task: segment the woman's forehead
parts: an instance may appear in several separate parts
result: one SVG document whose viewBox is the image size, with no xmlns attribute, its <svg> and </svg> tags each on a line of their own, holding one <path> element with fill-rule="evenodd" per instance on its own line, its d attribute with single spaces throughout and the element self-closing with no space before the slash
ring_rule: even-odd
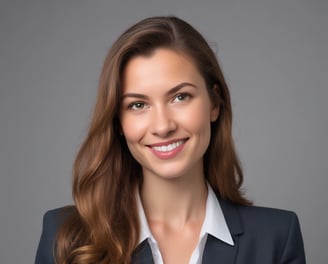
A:
<svg viewBox="0 0 328 264">
<path fill-rule="evenodd" d="M 133 89 L 137 89 L 145 87 L 160 87 L 165 86 L 168 90 L 180 83 L 188 82 L 196 85 L 202 85 L 204 81 L 196 66 L 191 59 L 185 55 L 169 49 L 156 49 L 151 56 L 136 56 L 128 62 L 125 68 L 123 76 L 123 92 L 127 92 Z"/>
</svg>

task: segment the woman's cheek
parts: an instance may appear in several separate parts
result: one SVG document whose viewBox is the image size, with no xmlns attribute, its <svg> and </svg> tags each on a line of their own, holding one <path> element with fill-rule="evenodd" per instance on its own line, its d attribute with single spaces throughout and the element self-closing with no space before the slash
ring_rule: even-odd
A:
<svg viewBox="0 0 328 264">
<path fill-rule="evenodd" d="M 144 135 L 146 130 L 147 122 L 141 118 L 135 117 L 131 116 L 133 117 L 126 117 L 122 120 L 123 132 L 126 139 L 127 140 L 132 142 L 136 142 L 141 140 Z"/>
</svg>

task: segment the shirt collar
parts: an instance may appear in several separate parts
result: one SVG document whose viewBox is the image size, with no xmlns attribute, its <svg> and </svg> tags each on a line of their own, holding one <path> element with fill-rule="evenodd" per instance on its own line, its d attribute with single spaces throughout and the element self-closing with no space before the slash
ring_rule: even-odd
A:
<svg viewBox="0 0 328 264">
<path fill-rule="evenodd" d="M 206 204 L 206 211 L 204 221 L 200 233 L 200 238 L 204 237 L 207 233 L 217 238 L 230 245 L 234 245 L 234 243 L 230 232 L 225 219 L 219 202 L 213 190 L 209 184 L 207 184 L 208 190 L 208 194 Z M 141 230 L 140 235 L 139 244 L 145 240 L 149 238 L 156 242 L 153 236 L 149 228 L 149 227 L 140 197 L 139 192 L 137 195 L 137 202 L 139 218 L 140 226 Z"/>
<path fill-rule="evenodd" d="M 140 197 L 140 193 L 137 193 L 137 203 L 138 211 L 140 226 L 140 235 L 139 244 L 143 242 L 146 239 L 150 238 L 155 241 L 149 228 L 149 227 L 145 214 L 142 203 Z"/>
<path fill-rule="evenodd" d="M 206 211 L 204 221 L 201 230 L 200 235 L 201 237 L 206 234 L 209 234 L 217 238 L 230 245 L 234 245 L 234 243 L 230 232 L 225 219 L 219 202 L 213 190 L 209 184 L 207 184 L 208 188 L 208 195 L 206 205 Z"/>
</svg>

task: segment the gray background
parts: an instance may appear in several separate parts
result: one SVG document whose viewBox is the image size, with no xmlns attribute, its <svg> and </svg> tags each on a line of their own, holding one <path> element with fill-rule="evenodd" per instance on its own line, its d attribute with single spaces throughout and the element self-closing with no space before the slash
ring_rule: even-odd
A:
<svg viewBox="0 0 328 264">
<path fill-rule="evenodd" d="M 328 255 L 327 251 L 328 224 L 327 201 L 328 141 L 325 137 L 328 131 L 327 47 L 328 9 L 326 0 L 253 1 L 249 0 L 203 1 L 170 0 L 166 1 L 37 1 L 1 1 L 0 12 L 0 176 L 0 210 L 1 214 L 0 237 L 0 263 L 33 263 L 35 253 L 41 230 L 43 213 L 48 209 L 71 203 L 70 187 L 71 179 L 71 166 L 78 148 L 85 134 L 95 97 L 98 78 L 104 57 L 111 44 L 122 31 L 135 22 L 147 16 L 175 14 L 187 20 L 203 33 L 216 50 L 231 90 L 234 112 L 234 134 L 245 172 L 245 191 L 256 204 L 293 210 L 298 214 L 303 232 L 308 263 L 327 263 Z"/>
</svg>

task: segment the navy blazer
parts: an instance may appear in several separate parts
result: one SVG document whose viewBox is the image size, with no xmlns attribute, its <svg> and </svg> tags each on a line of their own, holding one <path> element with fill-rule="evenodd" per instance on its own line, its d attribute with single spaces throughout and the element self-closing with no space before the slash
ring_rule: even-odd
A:
<svg viewBox="0 0 328 264">
<path fill-rule="evenodd" d="M 295 213 L 283 210 L 251 206 L 244 206 L 236 205 L 224 200 L 220 200 L 220 204 L 228 226 L 234 241 L 234 247 L 210 235 L 208 235 L 203 255 L 202 264 L 209 264 L 216 263 L 227 264 L 306 264 L 303 242 L 298 219 Z M 35 264 L 54 264 L 53 251 L 53 246 L 56 233 L 59 226 L 66 214 L 62 214 L 64 209 L 60 208 L 46 212 L 43 221 L 43 229 L 36 256 Z M 151 264 L 153 261 L 151 250 L 147 240 L 146 240 L 138 246 L 132 257 L 132 263 Z"/>
</svg>

